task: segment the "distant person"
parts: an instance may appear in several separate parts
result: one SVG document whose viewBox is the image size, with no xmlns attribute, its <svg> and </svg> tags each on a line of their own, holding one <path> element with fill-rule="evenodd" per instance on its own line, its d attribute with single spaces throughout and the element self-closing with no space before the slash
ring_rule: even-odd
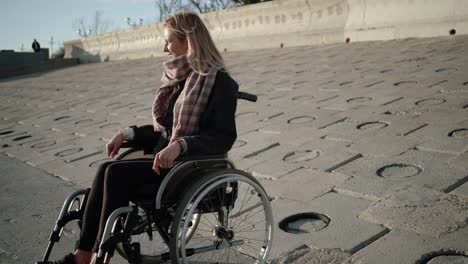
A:
<svg viewBox="0 0 468 264">
<path fill-rule="evenodd" d="M 39 41 L 38 43 L 36 39 L 35 38 L 32 44 L 32 48 L 34 51 L 35 52 L 40 52 L 40 48 L 41 50 L 40 46 Z"/>
</svg>

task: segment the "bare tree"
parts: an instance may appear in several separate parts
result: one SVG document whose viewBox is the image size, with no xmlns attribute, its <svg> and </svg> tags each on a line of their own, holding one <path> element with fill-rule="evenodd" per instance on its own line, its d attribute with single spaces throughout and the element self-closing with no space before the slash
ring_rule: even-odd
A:
<svg viewBox="0 0 468 264">
<path fill-rule="evenodd" d="M 251 4 L 258 3 L 272 0 L 155 0 L 155 4 L 157 9 L 159 13 L 158 17 L 159 21 L 163 21 L 167 16 L 176 12 L 184 10 L 188 11 L 192 11 L 200 13 L 204 13 L 221 10 L 233 7 Z"/>
<path fill-rule="evenodd" d="M 200 13 L 205 13 L 213 11 L 221 10 L 241 5 L 232 0 L 189 0 L 191 5 L 194 9 Z"/>
<path fill-rule="evenodd" d="M 182 0 L 156 0 L 155 3 L 157 10 L 159 11 L 158 20 L 161 21 L 165 20 L 169 15 L 178 11 L 180 11 L 185 9 L 185 5 L 182 4 Z"/>
<path fill-rule="evenodd" d="M 246 5 L 259 3 L 268 1 L 272 1 L 270 0 L 230 0 L 234 2 L 235 2 L 240 5 Z"/>
<path fill-rule="evenodd" d="M 100 10 L 96 10 L 93 17 L 91 24 L 87 24 L 83 18 L 78 18 L 73 21 L 73 27 L 75 31 L 79 32 L 80 35 L 85 36 L 96 35 L 108 32 L 110 25 L 111 27 L 111 22 L 108 20 L 103 19 L 103 12 Z"/>
</svg>

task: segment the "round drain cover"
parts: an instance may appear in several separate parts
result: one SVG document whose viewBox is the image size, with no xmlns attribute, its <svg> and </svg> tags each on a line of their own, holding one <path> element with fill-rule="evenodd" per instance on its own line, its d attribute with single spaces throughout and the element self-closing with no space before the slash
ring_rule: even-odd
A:
<svg viewBox="0 0 468 264">
<path fill-rule="evenodd" d="M 327 227 L 331 221 L 330 218 L 325 215 L 316 213 L 301 213 L 292 215 L 284 219 L 279 223 L 279 227 L 284 231 L 288 233 L 299 234 L 309 233 L 318 231 L 323 229 Z"/>
<path fill-rule="evenodd" d="M 320 152 L 317 150 L 305 150 L 301 151 L 296 151 L 288 153 L 283 157 L 283 161 L 294 163 L 308 161 L 317 158 L 319 155 L 320 157 Z"/>
<path fill-rule="evenodd" d="M 421 100 L 415 103 L 417 105 L 438 105 L 443 103 L 447 101 L 444 99 L 430 98 L 432 99 L 427 99 Z"/>
<path fill-rule="evenodd" d="M 316 118 L 312 116 L 298 116 L 300 117 L 296 117 L 289 120 L 288 121 L 289 124 L 298 124 L 310 122 L 314 121 Z"/>
<path fill-rule="evenodd" d="M 383 122 L 377 121 L 373 122 L 368 122 L 361 124 L 357 126 L 357 129 L 361 130 L 372 129 L 377 129 L 384 128 L 388 126 L 388 124 Z"/>
<path fill-rule="evenodd" d="M 468 264 L 468 258 L 467 256 L 463 256 L 459 255 L 461 256 L 438 256 L 433 258 L 426 263 L 428 264 Z"/>
<path fill-rule="evenodd" d="M 462 251 L 450 249 L 441 249 L 443 250 L 435 251 L 431 252 L 423 255 L 422 258 L 417 261 L 416 260 L 416 264 L 468 264 L 468 255 L 466 251 Z"/>
<path fill-rule="evenodd" d="M 80 147 L 75 147 L 73 148 L 67 149 L 59 152 L 55 154 L 55 156 L 60 157 L 64 157 L 75 154 L 82 151 L 84 149 Z"/>
<path fill-rule="evenodd" d="M 468 129 L 464 128 L 462 129 L 458 129 L 451 131 L 448 135 L 449 137 L 453 137 L 463 139 L 468 139 Z"/>
<path fill-rule="evenodd" d="M 377 175 L 384 178 L 397 179 L 401 179 L 411 177 L 419 174 L 422 172 L 422 168 L 419 167 L 415 165 L 398 163 L 400 164 L 393 164 L 385 166 L 377 170 Z"/>
</svg>

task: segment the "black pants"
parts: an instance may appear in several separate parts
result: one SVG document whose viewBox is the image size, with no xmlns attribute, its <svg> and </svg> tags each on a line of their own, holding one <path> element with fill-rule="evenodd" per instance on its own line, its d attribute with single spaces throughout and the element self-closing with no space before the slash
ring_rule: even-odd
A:
<svg viewBox="0 0 468 264">
<path fill-rule="evenodd" d="M 161 175 L 158 175 L 152 170 L 153 160 L 138 160 L 112 161 L 104 163 L 99 167 L 92 186 L 84 212 L 83 219 L 83 223 L 80 238 L 77 244 L 77 248 L 83 250 L 97 252 L 99 248 L 100 241 L 102 237 L 107 219 L 112 212 L 119 207 L 128 206 L 130 200 L 136 196 L 136 191 L 142 184 L 154 186 L 154 194 L 156 194 L 161 183 L 168 170 L 161 170 Z"/>
</svg>

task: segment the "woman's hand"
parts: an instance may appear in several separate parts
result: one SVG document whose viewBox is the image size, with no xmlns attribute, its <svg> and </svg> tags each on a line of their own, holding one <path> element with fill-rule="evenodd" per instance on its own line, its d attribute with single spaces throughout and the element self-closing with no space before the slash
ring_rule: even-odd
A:
<svg viewBox="0 0 468 264">
<path fill-rule="evenodd" d="M 178 142 L 174 142 L 170 144 L 165 148 L 156 154 L 153 165 L 153 170 L 160 176 L 160 172 L 159 168 L 163 168 L 167 169 L 172 167 L 173 165 L 173 161 L 180 155 L 181 151 L 181 147 L 179 143 Z"/>
<path fill-rule="evenodd" d="M 112 137 L 106 145 L 106 149 L 108 157 L 113 158 L 118 152 L 124 140 L 123 132 L 119 131 Z"/>
</svg>

